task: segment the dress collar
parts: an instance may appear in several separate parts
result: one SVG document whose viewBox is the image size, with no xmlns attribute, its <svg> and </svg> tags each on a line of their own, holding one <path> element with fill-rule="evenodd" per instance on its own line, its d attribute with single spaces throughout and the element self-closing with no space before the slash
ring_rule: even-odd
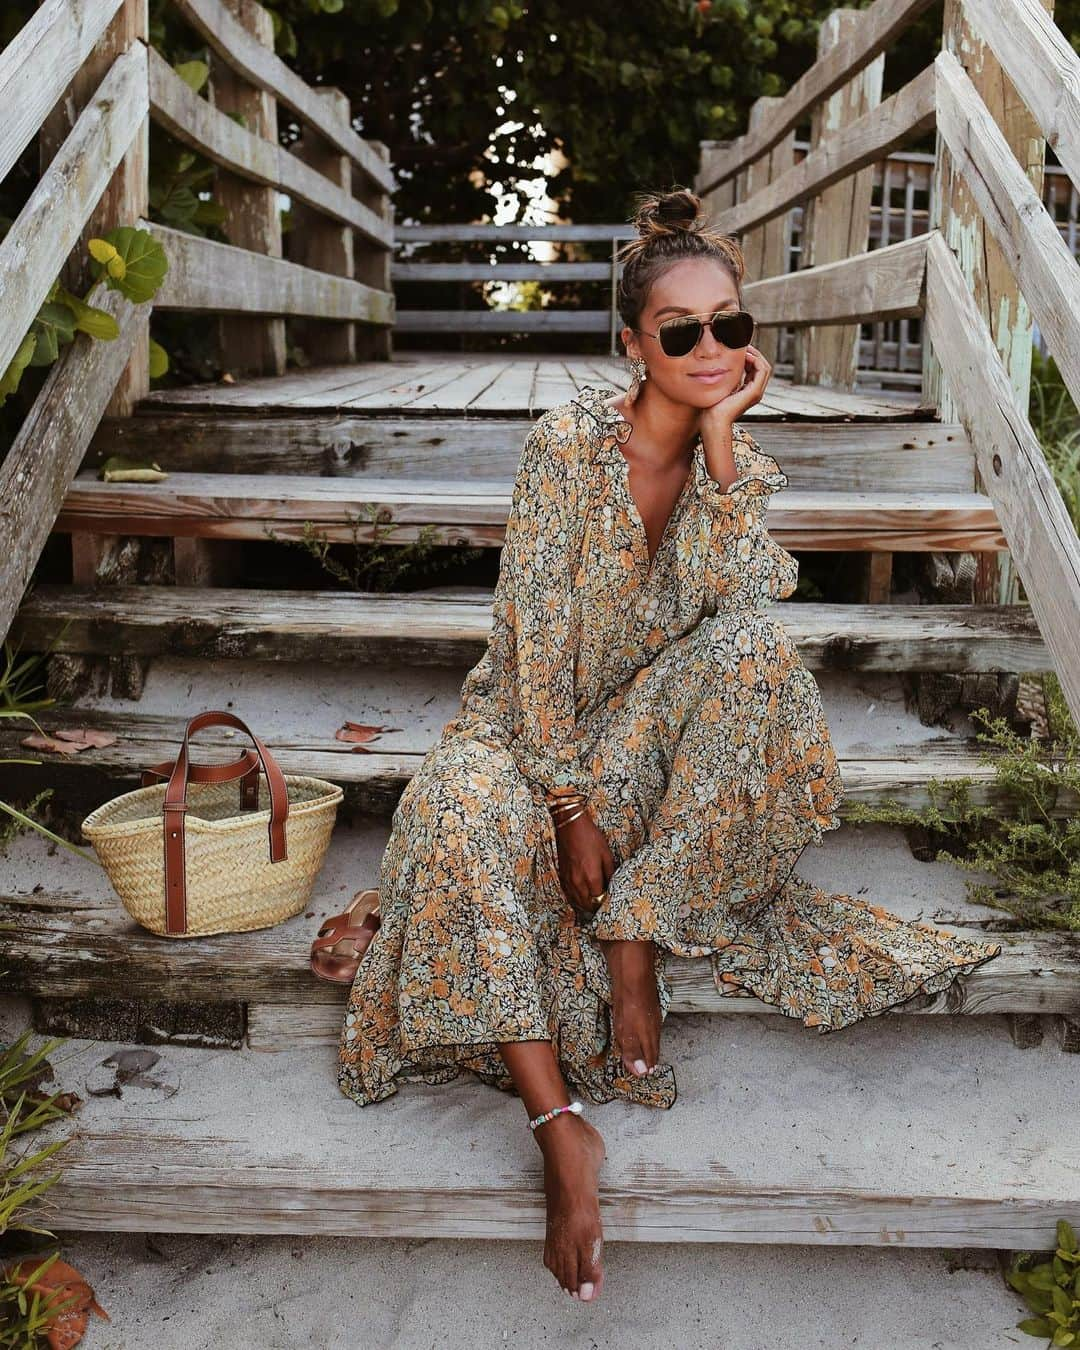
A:
<svg viewBox="0 0 1080 1350">
<path fill-rule="evenodd" d="M 593 417 L 603 432 L 594 452 L 606 461 L 628 467 L 629 461 L 618 446 L 627 441 L 632 432 L 632 424 L 608 403 L 607 399 L 620 392 L 613 387 L 598 385 L 582 385 L 571 402 L 585 410 Z M 737 480 L 728 486 L 727 493 L 752 483 L 752 491 L 765 493 L 777 491 L 787 485 L 787 478 L 773 457 L 746 443 L 740 430 L 733 435 L 733 454 L 738 472 Z M 692 447 L 693 469 L 698 492 L 717 491 L 717 482 L 708 473 L 702 439 L 699 433 Z"/>
<path fill-rule="evenodd" d="M 621 392 L 613 387 L 598 385 L 583 385 L 572 401 L 592 415 L 602 432 L 599 442 L 594 446 L 594 453 L 600 458 L 629 472 L 629 460 L 619 447 L 627 441 L 634 427 L 606 400 Z M 699 434 L 692 447 L 693 464 L 692 469 L 696 488 L 699 493 L 716 484 L 707 471 L 702 440 Z"/>
</svg>

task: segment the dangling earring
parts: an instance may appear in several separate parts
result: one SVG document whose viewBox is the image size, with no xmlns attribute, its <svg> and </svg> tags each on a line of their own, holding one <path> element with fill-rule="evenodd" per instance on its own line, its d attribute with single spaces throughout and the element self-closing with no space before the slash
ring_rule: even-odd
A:
<svg viewBox="0 0 1080 1350">
<path fill-rule="evenodd" d="M 641 386 L 647 378 L 647 367 L 643 358 L 631 358 L 629 363 L 632 374 L 632 379 L 625 395 L 625 401 L 628 406 L 633 404 L 639 395 Z"/>
</svg>

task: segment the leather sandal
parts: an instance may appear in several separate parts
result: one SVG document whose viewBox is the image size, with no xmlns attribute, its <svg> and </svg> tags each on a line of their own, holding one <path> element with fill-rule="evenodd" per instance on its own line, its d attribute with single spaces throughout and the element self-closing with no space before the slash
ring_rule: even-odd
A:
<svg viewBox="0 0 1080 1350">
<path fill-rule="evenodd" d="M 311 946 L 310 964 L 313 972 L 320 979 L 339 984 L 351 984 L 355 976 L 365 952 L 381 923 L 377 888 L 370 888 L 357 893 L 350 904 L 344 911 L 325 920 Z M 358 915 L 363 915 L 361 922 L 356 922 Z"/>
</svg>

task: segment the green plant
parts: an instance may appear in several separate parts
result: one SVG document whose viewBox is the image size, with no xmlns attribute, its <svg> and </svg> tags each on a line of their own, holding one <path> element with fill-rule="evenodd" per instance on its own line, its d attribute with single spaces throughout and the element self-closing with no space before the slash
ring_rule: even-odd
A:
<svg viewBox="0 0 1080 1350">
<path fill-rule="evenodd" d="M 0 719 L 29 721 L 40 733 L 41 728 L 32 714 L 54 704 L 55 699 L 36 697 L 42 687 L 38 678 L 48 653 L 66 630 L 66 624 L 44 653 L 21 657 L 9 640 L 3 643 L 4 660 L 0 675 Z M 51 788 L 36 794 L 22 811 L 1 800 L 0 809 L 9 819 L 0 828 L 0 853 L 4 852 L 19 829 L 31 828 L 83 858 L 92 855 L 54 833 L 30 815 L 51 796 Z M 37 765 L 41 761 L 26 758 L 0 759 L 0 764 L 18 764 Z"/>
<path fill-rule="evenodd" d="M 1049 1337 L 1049 1346 L 1058 1347 L 1080 1346 L 1080 1248 L 1075 1231 L 1065 1219 L 1059 1219 L 1056 1226 L 1057 1246 L 1050 1260 L 1033 1265 L 1034 1253 L 1020 1253 L 1015 1256 L 1006 1275 L 1007 1282 L 1022 1296 L 1028 1307 L 1035 1315 L 1016 1324 L 1019 1329 L 1030 1335 Z"/>
<path fill-rule="evenodd" d="M 269 539 L 300 547 L 316 560 L 328 574 L 352 590 L 391 591 L 420 574 L 426 575 L 479 558 L 484 553 L 481 548 L 448 547 L 435 541 L 437 526 L 427 524 L 421 528 L 417 540 L 410 544 L 384 546 L 383 540 L 398 527 L 392 522 L 383 534 L 379 534 L 378 508 L 369 503 L 366 507 L 368 521 L 346 515 L 355 549 L 355 561 L 347 566 L 331 555 L 332 542 L 310 521 L 303 522 L 301 539 L 284 539 L 267 526 L 264 532 Z M 376 537 L 370 544 L 359 537 L 361 524 L 371 524 Z"/>
<path fill-rule="evenodd" d="M 45 1058 L 65 1042 L 52 1040 L 30 1054 L 26 1054 L 30 1033 L 26 1031 L 0 1054 L 0 1240 L 9 1234 L 21 1233 L 53 1238 L 55 1234 L 32 1221 L 43 1196 L 56 1182 L 62 1173 L 46 1169 L 50 1161 L 68 1142 L 60 1138 L 36 1150 L 20 1149 L 15 1143 L 20 1137 L 70 1113 L 70 1099 L 60 1092 L 45 1097 L 35 1089 Z M 76 1301 L 57 1291 L 51 1295 L 29 1290 L 59 1258 L 58 1249 L 47 1256 L 31 1274 L 16 1281 L 0 1275 L 0 1350 L 31 1350 L 40 1345 L 46 1328 L 59 1312 Z"/>
<path fill-rule="evenodd" d="M 77 331 L 103 341 L 116 340 L 120 330 L 113 315 L 89 303 L 90 296 L 102 282 L 107 289 L 119 291 L 136 304 L 152 299 L 169 266 L 163 249 L 148 231 L 122 226 L 88 242 L 94 281 L 81 299 L 64 288 L 58 279 L 52 286 L 14 356 L 0 376 L 0 405 L 17 390 L 24 372 L 29 366 L 48 366 L 56 361 L 62 348 L 73 342 Z"/>
<path fill-rule="evenodd" d="M 979 728 L 975 738 L 987 748 L 980 758 L 995 769 L 995 787 L 1009 799 L 1009 812 L 973 800 L 970 777 L 947 782 L 931 779 L 927 785 L 930 802 L 919 810 L 891 800 L 876 806 L 854 803 L 849 818 L 857 823 L 881 823 L 924 827 L 941 846 L 935 856 L 967 870 L 993 874 L 998 885 L 966 882 L 970 900 L 1009 912 L 1030 927 L 1080 931 L 1080 817 L 1066 808 L 1080 793 L 1080 740 L 1054 674 L 1044 675 L 1051 737 L 1049 744 L 1019 736 L 1003 718 L 992 718 L 985 708 L 971 714 Z"/>
</svg>

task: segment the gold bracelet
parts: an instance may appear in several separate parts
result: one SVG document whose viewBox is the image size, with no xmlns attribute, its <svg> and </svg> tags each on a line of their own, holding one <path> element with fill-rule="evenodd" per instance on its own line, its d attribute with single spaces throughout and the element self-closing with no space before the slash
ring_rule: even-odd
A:
<svg viewBox="0 0 1080 1350">
<path fill-rule="evenodd" d="M 575 814 L 564 818 L 555 826 L 556 830 L 562 829 L 567 824 L 576 819 L 580 816 L 586 814 L 586 807 L 582 806 Z"/>
</svg>

